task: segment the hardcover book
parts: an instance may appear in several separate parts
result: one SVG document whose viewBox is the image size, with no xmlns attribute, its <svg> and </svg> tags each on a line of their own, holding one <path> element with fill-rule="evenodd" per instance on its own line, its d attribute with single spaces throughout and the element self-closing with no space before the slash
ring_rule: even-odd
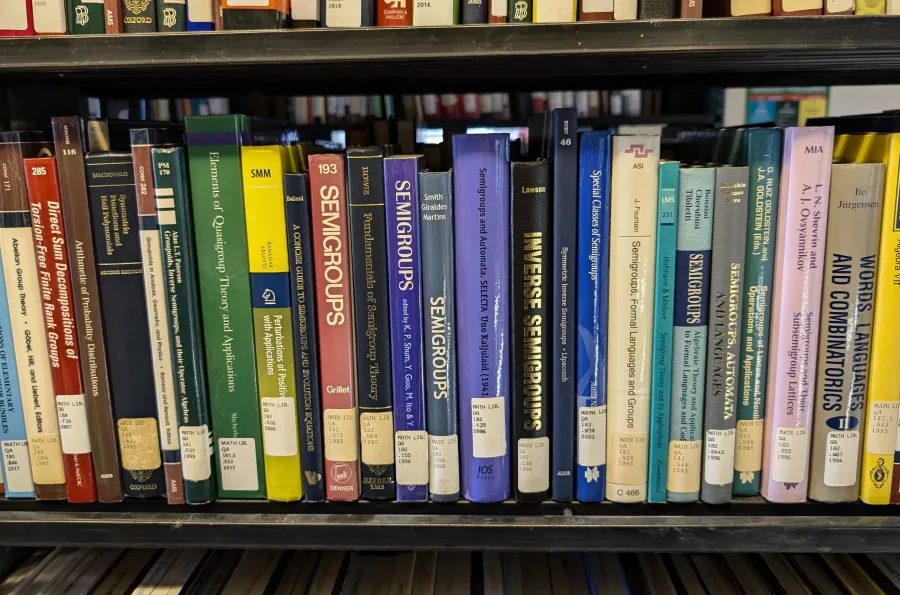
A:
<svg viewBox="0 0 900 595">
<path fill-rule="evenodd" d="M 507 0 L 487 0 L 489 4 L 489 17 L 488 22 L 493 24 L 506 23 L 508 22 L 508 4 Z M 471 114 L 470 110 L 466 109 L 467 116 Z M 464 95 L 464 103 L 467 96 L 468 95 Z M 477 106 L 474 111 L 478 112 Z"/>
<path fill-rule="evenodd" d="M 329 500 L 355 500 L 359 498 L 359 427 L 357 407 L 354 348 L 354 323 L 351 299 L 349 234 L 344 160 L 342 155 L 316 154 L 309 157 L 310 181 L 312 201 L 315 268 L 321 372 L 326 493 Z"/>
<path fill-rule="evenodd" d="M 291 12 L 291 28 L 306 28 L 319 26 L 322 12 L 325 8 L 319 0 L 291 0 L 290 4 Z"/>
<path fill-rule="evenodd" d="M 284 180 L 289 263 L 290 267 L 293 319 L 295 369 L 300 423 L 299 433 L 304 486 L 304 500 L 316 502 L 325 500 L 322 435 L 318 348 L 314 278 L 313 248 L 308 178 L 308 174 L 286 174 Z"/>
<path fill-rule="evenodd" d="M 844 15 L 852 14 L 854 9 L 854 0 L 825 0 L 823 8 L 824 14 L 829 15 L 846 14 Z M 893 14 L 890 9 L 891 4 L 895 0 L 887 0 L 887 14 Z"/>
<path fill-rule="evenodd" d="M 3 5 L 3 9 L 0 13 L 0 36 L 4 37 L 17 36 L 33 36 L 35 33 L 33 23 L 32 0 L 6 0 Z"/>
<path fill-rule="evenodd" d="M 823 0 L 773 0 L 773 16 L 797 16 L 820 15 L 823 13 Z"/>
<path fill-rule="evenodd" d="M 636 20 L 638 16 L 639 0 L 615 0 L 613 4 L 613 20 Z"/>
<path fill-rule="evenodd" d="M 68 0 L 67 6 L 68 10 L 68 32 L 71 34 L 102 34 L 106 33 L 104 21 L 104 8 L 102 0 Z"/>
<path fill-rule="evenodd" d="M 451 172 L 423 172 L 419 174 L 421 250 L 421 261 L 428 264 L 422 267 L 422 287 L 424 308 L 425 382 L 427 426 L 430 448 L 429 492 L 433 501 L 457 501 L 460 491 L 459 460 L 456 325 L 454 254 L 454 205 Z"/>
<path fill-rule="evenodd" d="M 885 14 L 886 10 L 886 0 L 854 0 L 854 15 L 874 15 Z"/>
<path fill-rule="evenodd" d="M 681 0 L 680 11 L 679 18 L 695 19 L 702 18 L 703 14 L 703 0 Z"/>
<path fill-rule="evenodd" d="M 744 285 L 742 297 L 743 325 L 741 331 L 739 369 L 740 380 L 737 413 L 733 492 L 737 496 L 747 496 L 759 494 L 769 349 L 769 330 L 771 318 L 771 297 L 773 281 L 775 241 L 778 227 L 777 220 L 782 139 L 782 132 L 777 129 L 754 129 L 747 132 L 747 143 L 749 174 L 749 196 L 745 260 Z"/>
<path fill-rule="evenodd" d="M 123 33 L 145 33 L 157 31 L 157 12 L 156 3 L 162 0 L 121 0 L 123 28 Z"/>
<path fill-rule="evenodd" d="M 372 26 L 376 25 L 375 8 L 375 0 L 333 0 L 325 3 L 324 17 L 326 27 L 345 28 L 354 28 Z M 486 2 L 488 0 L 478 0 Z"/>
<path fill-rule="evenodd" d="M 670 400 L 670 429 L 667 480 L 667 502 L 692 502 L 699 499 L 701 477 L 703 442 L 703 419 L 706 367 L 712 235 L 716 168 L 711 167 L 681 167 L 679 175 L 679 188 L 672 346 L 672 392 Z"/>
<path fill-rule="evenodd" d="M 647 499 L 651 378 L 651 368 L 636 364 L 651 360 L 653 333 L 652 305 L 654 296 L 659 163 L 659 137 L 650 135 L 614 136 L 612 155 L 610 263 L 607 382 L 608 399 L 607 451 L 612 456 L 607 462 L 606 498 L 618 502 L 639 502 Z"/>
<path fill-rule="evenodd" d="M 516 501 L 542 502 L 547 498 L 550 482 L 549 391 L 551 376 L 549 341 L 551 337 L 549 309 L 551 297 L 549 289 L 551 268 L 550 239 L 550 167 L 547 161 L 512 162 L 510 175 L 512 204 L 512 316 L 510 330 L 512 345 L 511 373 L 513 434 L 518 461 L 514 468 Z"/>
<path fill-rule="evenodd" d="M 639 0 L 639 19 L 668 19 L 677 17 L 675 0 Z M 695 6 L 703 0 L 694 0 Z M 702 8 L 696 11 L 702 15 Z"/>
<path fill-rule="evenodd" d="M 218 10 L 218 4 L 212 0 L 187 0 L 186 5 L 186 31 L 212 31 L 215 27 L 215 11 Z"/>
<path fill-rule="evenodd" d="M 403 156 L 384 158 L 384 178 L 389 280 L 391 348 L 393 367 L 392 371 L 394 406 L 395 452 L 397 479 L 397 499 L 401 501 L 427 501 L 429 477 L 429 442 L 426 428 L 422 349 L 422 290 L 421 285 L 418 176 L 420 167 L 420 156 Z"/>
<path fill-rule="evenodd" d="M 154 370 L 144 285 L 141 240 L 138 234 L 138 202 L 136 194 L 133 159 L 131 153 L 102 153 L 87 155 L 86 162 L 90 211 L 95 232 L 93 236 L 100 297 L 100 313 L 106 338 L 110 378 L 110 389 L 114 403 L 126 496 L 142 498 L 157 497 L 166 493 L 158 426 Z"/>
<path fill-rule="evenodd" d="M 221 0 L 221 7 L 222 25 L 225 30 L 248 30 L 279 29 L 288 28 L 290 24 L 290 11 L 289 0 Z"/>
<path fill-rule="evenodd" d="M 673 342 L 675 295 L 679 181 L 679 163 L 674 161 L 660 162 L 656 253 L 655 258 L 655 286 L 652 343 L 650 437 L 648 489 L 647 500 L 652 503 L 665 503 L 668 474 L 668 464 Z"/>
<path fill-rule="evenodd" d="M 824 258 L 824 280 L 818 356 L 809 487 L 809 496 L 812 500 L 835 502 L 855 502 L 859 497 L 862 421 L 866 402 L 878 257 L 879 230 L 883 205 L 884 167 L 881 163 L 832 164 L 828 220 Z M 890 451 L 891 445 L 886 443 L 884 450 Z"/>
<path fill-rule="evenodd" d="M 210 417 L 206 371 L 203 349 L 199 293 L 197 282 L 196 248 L 187 177 L 186 150 L 182 147 L 163 148 L 155 147 L 151 152 L 157 213 L 164 257 L 166 298 L 169 328 L 172 340 L 173 396 L 178 410 L 178 441 L 180 448 L 185 500 L 189 504 L 204 504 L 216 498 L 216 480 L 213 472 L 212 425 Z"/>
<path fill-rule="evenodd" d="M 31 0 L 34 31 L 36 35 L 64 35 L 67 31 L 67 25 L 66 0 Z"/>
<path fill-rule="evenodd" d="M 409 26 L 413 24 L 413 4 L 414 0 L 377 0 L 377 12 L 376 25 L 380 27 L 393 26 Z M 421 0 L 417 0 L 421 3 L 424 4 Z"/>
<path fill-rule="evenodd" d="M 459 2 L 452 0 L 428 0 L 426 1 L 417 1 L 416 5 L 412 13 L 412 22 L 413 26 L 445 26 L 459 23 Z"/>
<path fill-rule="evenodd" d="M 159 32 L 181 32 L 186 31 L 186 24 L 187 13 L 186 0 L 156 0 L 157 4 L 157 19 Z"/>
<path fill-rule="evenodd" d="M 394 443 L 395 424 L 392 393 L 391 323 L 388 290 L 391 282 L 388 268 L 385 188 L 383 149 L 379 147 L 352 148 L 347 151 L 351 243 L 354 309 L 356 345 L 357 377 L 358 386 L 362 388 L 359 397 L 361 443 L 361 477 L 363 498 L 392 500 L 396 498 Z"/>
<path fill-rule="evenodd" d="M 533 7 L 533 0 L 509 0 L 507 9 L 508 15 L 508 22 L 513 23 L 532 23 L 534 18 Z"/>
<path fill-rule="evenodd" d="M 706 399 L 704 411 L 704 449 L 701 499 L 706 503 L 717 504 L 730 502 L 733 490 L 736 412 L 739 384 L 739 355 L 742 314 L 742 298 L 749 196 L 748 198 L 749 168 L 728 166 L 716 168 L 714 217 L 710 281 L 709 332 L 706 369 Z"/>
<path fill-rule="evenodd" d="M 106 34 L 119 34 L 123 32 L 122 13 L 123 12 L 121 0 L 103 0 L 104 20 L 105 29 Z"/>
<path fill-rule="evenodd" d="M 460 0 L 462 5 L 461 9 L 460 20 L 460 24 L 482 24 L 488 22 L 488 8 L 487 4 L 489 0 Z"/>
<path fill-rule="evenodd" d="M 768 16 L 772 14 L 772 8 L 773 0 L 708 0 L 702 7 L 704 17 L 753 17 Z"/>
<path fill-rule="evenodd" d="M 249 142 L 250 122 L 245 116 L 191 116 L 185 119 L 197 261 L 212 427 L 215 438 L 219 497 L 227 498 L 266 498 L 259 398 L 256 373 L 247 242 L 241 171 L 241 144 Z"/>
<path fill-rule="evenodd" d="M 455 205 L 455 255 L 457 263 L 466 263 L 459 270 L 455 281 L 458 319 L 478 324 L 461 324 L 458 329 L 460 419 L 462 492 L 466 499 L 477 502 L 496 502 L 505 500 L 509 495 L 510 479 L 508 439 L 509 433 L 509 307 L 510 303 L 509 246 L 510 201 L 509 194 L 509 137 L 505 134 L 453 136 L 454 195 Z"/>
<path fill-rule="evenodd" d="M 577 11 L 577 0 L 533 0 L 533 22 L 538 23 L 549 23 L 572 22 L 576 21 Z M 576 141 L 573 139 L 573 146 Z"/>
<path fill-rule="evenodd" d="M 810 436 L 816 373 L 816 360 L 825 248 L 824 236 L 827 223 L 834 127 L 799 127 L 786 129 L 780 189 L 781 201 L 778 211 L 778 227 L 785 231 L 776 238 L 774 284 L 766 408 L 765 441 L 764 439 L 761 495 L 774 503 L 805 501 L 807 492 Z"/>
<path fill-rule="evenodd" d="M 578 21 L 593 21 L 612 20 L 613 16 L 614 4 L 613 0 L 579 0 Z"/>
<path fill-rule="evenodd" d="M 78 296 L 74 314 L 83 383 L 98 501 L 105 503 L 120 501 L 124 498 L 116 437 L 116 424 L 112 409 L 105 337 L 100 312 L 99 291 L 84 160 L 84 139 L 81 119 L 74 117 L 52 119 L 64 228 L 74 295 Z"/>
<path fill-rule="evenodd" d="M 43 313 L 53 392 L 55 399 L 66 479 L 67 495 L 70 502 L 84 503 L 97 501 L 86 407 L 80 372 L 78 347 L 75 336 L 74 307 L 65 237 L 55 159 L 50 156 L 24 159 L 24 169 L 31 215 L 35 259 Z"/>
<path fill-rule="evenodd" d="M 582 502 L 599 502 L 603 500 L 606 477 L 607 367 L 608 330 L 607 326 L 609 271 L 610 221 L 610 165 L 611 133 L 604 131 L 584 132 L 580 137 L 578 215 L 577 310 L 576 390 L 577 394 L 576 475 L 576 499 Z"/>
</svg>

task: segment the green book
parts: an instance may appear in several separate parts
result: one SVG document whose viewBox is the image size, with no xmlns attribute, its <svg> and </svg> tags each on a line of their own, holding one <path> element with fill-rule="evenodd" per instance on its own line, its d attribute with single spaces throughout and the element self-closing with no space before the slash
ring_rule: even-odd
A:
<svg viewBox="0 0 900 595">
<path fill-rule="evenodd" d="M 533 0 L 508 0 L 508 22 L 513 23 L 533 23 Z"/>
<path fill-rule="evenodd" d="M 158 0 L 156 5 L 157 13 L 157 26 L 159 32 L 182 32 L 186 31 L 186 4 L 185 0 Z"/>
<path fill-rule="evenodd" d="M 225 116 L 193 116 L 185 119 L 191 186 L 191 197 L 197 253 L 197 265 L 209 392 L 220 496 L 224 498 L 266 498 L 259 399 L 255 361 L 247 244 L 241 169 L 241 144 L 249 138 L 250 121 L 246 116 L 229 115 Z"/>
<path fill-rule="evenodd" d="M 200 316 L 199 295 L 197 284 L 196 251 L 194 243 L 190 198 L 187 187 L 187 167 L 184 147 L 168 148 L 155 148 L 151 150 L 158 220 L 164 257 L 166 294 L 172 343 L 172 357 L 179 416 L 178 422 L 185 496 L 187 504 L 204 504 L 216 499 L 216 490 L 211 443 L 211 425 Z"/>
<path fill-rule="evenodd" d="M 105 34 L 104 11 L 104 5 L 102 0 L 67 0 L 68 32 L 75 35 L 86 34 Z"/>
</svg>

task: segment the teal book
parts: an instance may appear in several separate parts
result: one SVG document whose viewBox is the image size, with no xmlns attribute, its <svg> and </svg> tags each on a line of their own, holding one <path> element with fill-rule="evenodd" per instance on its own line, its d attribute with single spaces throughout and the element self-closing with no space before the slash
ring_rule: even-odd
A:
<svg viewBox="0 0 900 595">
<path fill-rule="evenodd" d="M 703 424 L 710 278 L 715 178 L 716 169 L 712 167 L 695 167 L 680 169 L 677 218 L 676 267 L 673 319 L 673 345 L 667 485 L 667 500 L 671 502 L 692 502 L 699 499 L 702 467 Z"/>
<path fill-rule="evenodd" d="M 649 482 L 648 501 L 652 503 L 665 503 L 668 464 L 671 378 L 672 368 L 673 316 L 674 304 L 678 191 L 679 187 L 679 163 L 672 161 L 660 162 L 656 258 L 656 271 L 652 358 L 650 448 L 649 457 Z"/>
</svg>

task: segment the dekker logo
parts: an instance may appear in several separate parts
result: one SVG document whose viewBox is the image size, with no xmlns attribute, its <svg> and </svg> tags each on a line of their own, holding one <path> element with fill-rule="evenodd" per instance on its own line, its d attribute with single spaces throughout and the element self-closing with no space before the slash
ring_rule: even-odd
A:
<svg viewBox="0 0 900 595">
<path fill-rule="evenodd" d="M 272 305 L 276 304 L 276 297 L 275 292 L 271 289 L 267 288 L 262 292 L 262 297 L 266 305 Z"/>
<path fill-rule="evenodd" d="M 334 464 L 331 469 L 331 475 L 333 480 L 338 483 L 345 483 L 351 480 L 352 476 L 352 468 L 348 463 L 340 462 Z"/>
<path fill-rule="evenodd" d="M 809 146 L 805 147 L 805 153 L 808 154 L 820 154 L 824 153 L 823 147 L 821 146 Z"/>
<path fill-rule="evenodd" d="M 648 157 L 652 154 L 653 150 L 645 148 L 643 144 L 638 144 L 636 145 L 630 145 L 625 152 L 628 154 L 632 154 L 635 158 L 639 159 L 643 159 Z"/>
</svg>

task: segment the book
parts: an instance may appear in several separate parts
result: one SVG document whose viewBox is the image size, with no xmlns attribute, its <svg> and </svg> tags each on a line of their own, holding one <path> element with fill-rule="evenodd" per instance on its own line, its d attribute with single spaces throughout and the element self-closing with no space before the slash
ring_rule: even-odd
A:
<svg viewBox="0 0 900 595">
<path fill-rule="evenodd" d="M 781 162 L 782 132 L 777 129 L 753 129 L 746 132 L 749 173 L 749 198 L 746 243 L 744 281 L 742 296 L 743 325 L 741 331 L 739 369 L 739 399 L 737 405 L 733 492 L 737 496 L 759 495 L 769 350 L 769 330 L 771 319 L 771 298 L 773 281 L 775 243 L 778 227 L 777 219 Z"/>
<path fill-rule="evenodd" d="M 482 24 L 488 22 L 488 9 L 487 4 L 488 0 L 461 0 L 461 6 L 459 18 L 460 24 Z"/>
<path fill-rule="evenodd" d="M 886 8 L 886 0 L 854 0 L 854 9 L 853 13 L 856 15 L 874 15 L 885 14 Z"/>
<path fill-rule="evenodd" d="M 841 14 L 848 15 L 853 13 L 854 5 L 854 0 L 825 0 L 823 7 L 823 13 L 827 15 L 834 15 Z M 887 14 L 891 14 L 890 5 L 893 0 L 888 0 L 887 5 Z"/>
<path fill-rule="evenodd" d="M 552 298 L 550 302 L 552 326 L 551 358 L 552 366 L 552 434 L 556 436 L 575 436 L 576 399 L 575 364 L 577 345 L 577 324 L 570 325 L 577 317 L 577 235 L 570 229 L 578 216 L 578 155 L 577 116 L 574 108 L 553 109 L 550 114 L 549 157 L 551 162 L 552 196 L 551 218 L 552 232 Z M 575 440 L 557 440 L 552 441 L 552 499 L 559 501 L 574 500 Z"/>
<path fill-rule="evenodd" d="M 130 130 L 131 143 L 137 198 L 137 210 L 141 259 L 143 264 L 143 284 L 147 309 L 145 315 L 150 330 L 149 335 L 161 446 L 165 476 L 167 501 L 171 504 L 183 504 L 185 500 L 180 451 L 177 410 L 172 355 L 172 341 L 169 323 L 162 242 L 157 211 L 151 152 L 152 146 L 166 144 L 169 140 L 164 129 L 137 128 Z"/>
<path fill-rule="evenodd" d="M 300 424 L 299 433 L 304 486 L 304 500 L 316 502 L 325 500 L 321 413 L 317 322 L 315 296 L 313 250 L 308 173 L 289 173 L 284 178 L 286 222 L 288 233 L 288 248 L 291 282 L 295 365 Z"/>
<path fill-rule="evenodd" d="M 459 321 L 477 321 L 477 324 L 461 324 L 458 329 L 458 372 L 462 491 L 466 499 L 477 502 L 493 502 L 506 500 L 510 486 L 508 437 L 509 433 L 509 254 L 509 136 L 504 134 L 456 135 L 452 138 L 455 233 L 454 243 L 456 263 L 468 263 L 459 269 L 456 276 L 456 302 Z"/>
<path fill-rule="evenodd" d="M 103 0 L 104 20 L 105 30 L 106 34 L 119 34 L 123 32 L 123 10 L 121 0 Z"/>
<path fill-rule="evenodd" d="M 878 259 L 878 243 L 883 201 L 884 166 L 880 163 L 832 164 L 828 220 L 824 258 L 822 303 L 813 422 L 809 486 L 809 498 L 820 501 L 855 502 L 859 494 L 862 417 L 865 410 Z"/>
<path fill-rule="evenodd" d="M 546 23 L 575 22 L 577 15 L 577 0 L 533 0 L 533 22 L 538 23 Z"/>
<path fill-rule="evenodd" d="M 397 500 L 402 501 L 427 501 L 429 477 L 429 442 L 426 428 L 422 346 L 422 292 L 421 283 L 418 176 L 420 165 L 419 156 L 399 156 L 384 158 L 384 184 L 387 231 L 387 256 L 388 266 L 392 373 L 394 405 L 395 455 L 397 479 Z"/>
<path fill-rule="evenodd" d="M 681 0 L 679 18 L 697 19 L 703 17 L 703 0 Z"/>
<path fill-rule="evenodd" d="M 290 0 L 291 16 L 291 28 L 305 28 L 318 27 L 321 20 L 321 15 L 325 8 L 323 4 L 317 0 Z"/>
<path fill-rule="evenodd" d="M 547 498 L 550 482 L 550 440 L 549 433 L 550 407 L 548 402 L 550 382 L 550 308 L 551 294 L 549 290 L 551 266 L 550 203 L 550 167 L 547 161 L 512 162 L 510 174 L 511 193 L 512 313 L 510 332 L 512 347 L 511 371 L 513 436 L 517 455 L 517 464 L 513 467 L 516 501 L 542 502 Z"/>
<path fill-rule="evenodd" d="M 222 27 L 226 30 L 245 30 L 278 29 L 288 28 L 290 24 L 290 9 L 289 0 L 221 0 L 221 11 Z"/>
<path fill-rule="evenodd" d="M 676 18 L 677 14 L 677 10 L 675 0 L 639 0 L 638 18 L 643 19 L 665 19 Z M 701 8 L 695 12 L 702 14 L 702 8 Z M 703 0 L 694 0 L 695 5 Z M 685 18 L 700 18 L 698 17 L 689 17 L 685 15 Z"/>
<path fill-rule="evenodd" d="M 772 296 L 772 321 L 767 389 L 765 439 L 763 445 L 763 458 L 761 495 L 773 502 L 805 501 L 808 487 L 809 435 L 812 418 L 825 245 L 824 236 L 827 223 L 834 127 L 798 127 L 785 129 L 778 225 L 784 232 L 777 236 L 775 253 L 774 290 Z"/>
<path fill-rule="evenodd" d="M 103 2 L 87 0 L 68 0 L 67 5 L 68 20 L 67 27 L 68 32 L 75 35 L 82 34 L 105 34 L 104 11 Z"/>
<path fill-rule="evenodd" d="M 660 162 L 659 171 L 659 187 L 656 252 L 655 257 L 655 286 L 652 343 L 650 437 L 648 489 L 647 500 L 652 503 L 665 503 L 668 474 L 669 431 L 672 378 L 673 340 L 674 321 L 679 183 L 679 163 L 675 161 Z"/>
<path fill-rule="evenodd" d="M 607 426 L 607 451 L 612 456 L 607 462 L 606 498 L 618 502 L 639 502 L 646 499 L 648 476 L 651 377 L 649 367 L 636 365 L 651 359 L 653 335 L 651 306 L 654 298 L 659 165 L 659 137 L 651 135 L 614 136 L 612 155 L 610 262 L 607 380 L 608 385 Z"/>
<path fill-rule="evenodd" d="M 215 27 L 215 16 L 214 11 L 218 11 L 218 4 L 211 0 L 186 0 L 186 31 L 212 31 Z"/>
<path fill-rule="evenodd" d="M 31 0 L 32 8 L 32 19 L 35 35 L 64 35 L 67 31 L 67 4 L 66 0 Z"/>
<path fill-rule="evenodd" d="M 613 20 L 636 20 L 638 16 L 639 0 L 615 0 L 613 4 Z"/>
<path fill-rule="evenodd" d="M 455 24 L 459 22 L 459 3 L 454 0 L 417 0 L 416 5 L 412 13 L 412 26 L 443 26 Z"/>
<path fill-rule="evenodd" d="M 160 438 L 152 353 L 142 266 L 142 248 L 137 226 L 138 208 L 135 184 L 133 159 L 131 153 L 101 153 L 87 155 L 86 162 L 89 198 L 100 300 L 100 313 L 105 333 L 110 375 L 110 390 L 113 400 L 126 496 L 143 498 L 156 497 L 167 493 L 160 450 Z"/>
<path fill-rule="evenodd" d="M 703 17 L 753 17 L 768 16 L 772 14 L 772 8 L 773 0 L 708 0 L 703 6 Z"/>
<path fill-rule="evenodd" d="M 256 369 L 262 424 L 263 455 L 268 500 L 293 501 L 302 498 L 302 489 L 293 344 L 292 317 L 283 178 L 285 170 L 290 168 L 284 157 L 286 148 L 278 145 L 242 146 L 241 157 L 244 208 L 249 265 L 253 329 L 256 357 Z"/>
<path fill-rule="evenodd" d="M 575 478 L 577 500 L 584 502 L 599 502 L 603 500 L 606 480 L 607 364 L 608 333 L 607 329 L 610 231 L 610 133 L 605 131 L 593 131 L 580 134 L 578 218 L 577 305 L 576 393 L 577 397 L 576 473 Z"/>
<path fill-rule="evenodd" d="M 379 27 L 392 26 L 411 26 L 413 17 L 413 0 L 377 0 L 377 7 L 376 24 Z M 424 3 L 423 0 L 416 0 L 417 3 Z"/>
<path fill-rule="evenodd" d="M 325 3 L 324 13 L 325 27 L 348 28 L 355 28 L 376 25 L 376 17 L 375 0 L 335 0 Z"/>
<path fill-rule="evenodd" d="M 141 33 L 156 32 L 158 27 L 157 20 L 157 12 L 156 3 L 162 0 L 121 0 L 123 29 L 123 33 Z"/>
<path fill-rule="evenodd" d="M 154 189 L 165 271 L 165 282 L 168 322 L 172 345 L 173 396 L 178 414 L 178 442 L 180 449 L 185 501 L 189 504 L 204 504 L 216 498 L 216 482 L 213 472 L 212 425 L 209 408 L 205 360 L 203 356 L 202 333 L 193 221 L 187 176 L 186 150 L 182 147 L 154 147 L 151 151 Z"/>
<path fill-rule="evenodd" d="M 326 493 L 329 500 L 356 500 L 359 496 L 359 425 L 357 408 L 354 348 L 354 321 L 351 301 L 349 235 L 344 160 L 342 155 L 317 154 L 309 156 L 310 188 L 312 199 L 314 251 L 319 337 L 320 375 L 324 424 L 324 449 Z"/>
<path fill-rule="evenodd" d="M 425 380 L 427 425 L 430 447 L 429 493 L 433 501 L 457 501 L 460 492 L 458 420 L 457 364 L 457 344 L 454 248 L 454 202 L 451 172 L 421 172 L 419 176 L 420 210 L 420 237 L 421 261 L 429 265 L 422 267 L 422 287 L 424 310 Z"/>
<path fill-rule="evenodd" d="M 44 321 L 45 335 L 53 392 L 55 400 L 66 481 L 67 497 L 70 502 L 85 503 L 97 501 L 86 407 L 80 372 L 78 348 L 73 315 L 74 307 L 68 257 L 57 177 L 56 162 L 53 157 L 24 158 L 24 170 L 31 215 L 35 259 Z"/>
<path fill-rule="evenodd" d="M 703 416 L 705 389 L 712 237 L 716 167 L 681 167 L 679 175 L 679 188 L 672 346 L 672 391 L 670 399 L 670 429 L 667 480 L 667 502 L 692 502 L 699 499 L 703 449 Z"/>
<path fill-rule="evenodd" d="M 189 116 L 185 120 L 192 211 L 197 251 L 197 266 L 212 428 L 215 439 L 219 497 L 224 498 L 266 498 L 258 385 L 256 374 L 247 243 L 241 171 L 241 146 L 249 136 L 251 122 L 244 116 Z"/>
<path fill-rule="evenodd" d="M 187 30 L 186 26 L 187 12 L 186 0 L 156 0 L 157 4 L 157 19 L 159 32 L 182 32 Z"/>
<path fill-rule="evenodd" d="M 493 24 L 508 23 L 508 4 L 507 0 L 487 0 L 489 5 L 489 11 L 488 22 Z M 477 118 L 479 114 L 479 106 L 476 105 L 473 110 L 468 108 L 466 99 L 470 97 L 477 97 L 473 94 L 463 94 L 464 102 L 464 109 L 466 117 L 472 117 Z"/>
<path fill-rule="evenodd" d="M 33 23 L 32 0 L 5 0 L 3 8 L 2 15 L 0 15 L 0 36 L 6 37 L 15 36 L 33 36 L 35 32 Z"/>
<path fill-rule="evenodd" d="M 509 0 L 507 8 L 508 16 L 508 22 L 513 23 L 530 23 L 534 21 L 533 0 Z"/>
<path fill-rule="evenodd" d="M 385 187 L 383 147 L 351 148 L 347 152 L 349 212 L 354 319 L 360 322 L 355 326 L 357 374 L 357 385 L 364 388 L 359 394 L 361 467 L 361 496 L 366 499 L 395 499 L 397 492 L 395 480 L 394 436 L 395 424 L 393 404 L 391 328 L 390 307 L 388 292 L 391 283 L 388 265 Z"/>
<path fill-rule="evenodd" d="M 613 20 L 614 0 L 579 0 L 578 21 L 590 21 Z"/>
<path fill-rule="evenodd" d="M 49 150 L 41 132 L 2 132 L 0 136 L 0 240 L 0 257 L 7 282 L 5 289 L 8 303 L 15 304 L 10 310 L 10 334 L 16 355 L 17 373 L 25 420 L 29 457 L 16 456 L 23 461 L 29 460 L 37 499 L 66 500 L 66 481 L 57 414 L 55 405 L 42 308 L 24 163 L 24 159 L 49 155 Z"/>
<path fill-rule="evenodd" d="M 819 15 L 823 14 L 823 0 L 774 0 L 772 4 L 772 12 L 773 16 L 798 16 Z"/>
<path fill-rule="evenodd" d="M 736 410 L 739 385 L 739 356 L 742 315 L 742 298 L 745 263 L 749 173 L 748 167 L 716 167 L 714 217 L 710 278 L 709 333 L 707 349 L 704 419 L 704 433 L 701 499 L 706 503 L 717 504 L 729 502 L 733 492 Z"/>
<path fill-rule="evenodd" d="M 82 379 L 98 501 L 105 503 L 120 501 L 124 498 L 116 437 L 116 424 L 112 408 L 105 341 L 100 313 L 99 294 L 85 172 L 82 121 L 75 117 L 52 119 L 65 241 L 70 267 L 73 296 L 78 296 L 74 314 Z"/>
</svg>

